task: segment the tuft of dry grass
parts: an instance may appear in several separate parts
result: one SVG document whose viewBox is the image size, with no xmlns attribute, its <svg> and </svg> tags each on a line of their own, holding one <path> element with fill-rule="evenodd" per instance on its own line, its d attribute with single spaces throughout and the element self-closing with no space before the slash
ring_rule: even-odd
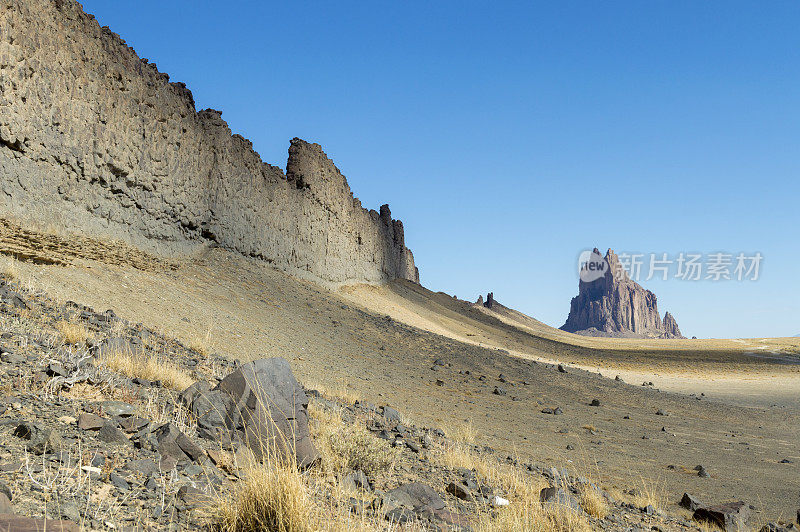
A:
<svg viewBox="0 0 800 532">
<path fill-rule="evenodd" d="M 4 260 L 2 266 L 0 266 L 0 274 L 5 277 L 8 281 L 13 281 L 19 278 L 20 272 L 18 264 L 16 259 L 11 258 Z"/>
<path fill-rule="evenodd" d="M 56 330 L 60 333 L 65 343 L 73 345 L 79 345 L 84 344 L 92 336 L 83 324 L 76 322 L 63 320 L 59 320 L 55 325 Z"/>
<path fill-rule="evenodd" d="M 346 382 L 342 381 L 331 385 L 327 385 L 319 382 L 304 383 L 304 387 L 307 389 L 314 389 L 324 396 L 335 399 L 344 404 L 352 405 L 361 398 L 354 390 L 350 388 Z"/>
<path fill-rule="evenodd" d="M 477 431 L 471 420 L 466 420 L 461 423 L 444 423 L 443 430 L 448 438 L 453 441 L 461 444 L 474 445 L 477 438 Z"/>
<path fill-rule="evenodd" d="M 637 489 L 635 494 L 631 498 L 631 502 L 638 507 L 641 508 L 651 505 L 657 510 L 663 509 L 667 499 L 665 491 L 662 486 L 657 485 L 655 482 L 645 480 L 644 478 L 640 478 L 642 489 Z"/>
<path fill-rule="evenodd" d="M 600 519 L 605 518 L 609 512 L 609 508 L 604 496 L 598 489 L 590 485 L 585 485 L 580 488 L 580 503 L 584 510 L 591 516 Z"/>
<path fill-rule="evenodd" d="M 478 532 L 487 532 L 499 530 L 514 532 L 581 532 L 591 530 L 584 516 L 563 505 L 541 504 L 540 499 L 540 491 L 548 485 L 542 477 L 529 475 L 512 465 L 500 462 L 494 458 L 480 455 L 474 452 L 471 445 L 475 437 L 469 438 L 474 429 L 453 427 L 448 434 L 460 434 L 462 442 L 449 442 L 438 451 L 434 459 L 448 468 L 466 468 L 474 471 L 479 482 L 496 487 L 502 495 L 511 502 L 508 506 L 497 508 L 494 512 L 481 513 L 474 528 Z"/>
<path fill-rule="evenodd" d="M 137 356 L 118 350 L 104 352 L 99 358 L 99 362 L 108 368 L 132 378 L 136 377 L 152 381 L 160 381 L 164 386 L 178 391 L 182 391 L 195 382 L 190 375 L 173 363 L 154 356 Z"/>
<path fill-rule="evenodd" d="M 189 341 L 188 347 L 206 358 L 212 353 L 213 347 L 212 326 L 210 325 L 203 336 L 195 336 Z"/>
<path fill-rule="evenodd" d="M 384 440 L 374 437 L 361 423 L 346 424 L 342 422 L 340 411 L 327 409 L 313 403 L 309 405 L 310 433 L 322 457 L 322 467 L 327 471 L 337 475 L 359 470 L 368 475 L 389 471 L 393 468 L 400 452 L 393 448 Z"/>
<path fill-rule="evenodd" d="M 207 509 L 212 529 L 222 532 L 256 532 L 260 531 L 281 532 L 311 532 L 317 529 L 314 523 L 314 507 L 303 479 L 295 464 L 282 461 L 248 465 L 230 497 L 221 497 Z"/>
</svg>

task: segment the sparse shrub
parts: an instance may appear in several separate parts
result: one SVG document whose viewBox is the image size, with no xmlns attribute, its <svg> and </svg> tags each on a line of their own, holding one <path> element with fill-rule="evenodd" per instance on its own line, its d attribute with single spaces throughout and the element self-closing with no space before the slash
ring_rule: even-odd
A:
<svg viewBox="0 0 800 532">
<path fill-rule="evenodd" d="M 580 490 L 580 503 L 584 510 L 591 516 L 600 519 L 604 518 L 610 512 L 605 498 L 600 490 L 590 485 L 583 485 Z"/>
<path fill-rule="evenodd" d="M 61 335 L 65 343 L 75 345 L 85 344 L 85 343 L 90 336 L 90 334 L 86 327 L 81 323 L 63 320 L 59 320 L 55 326 L 57 330 Z"/>
<path fill-rule="evenodd" d="M 99 362 L 112 370 L 123 374 L 131 378 L 137 377 L 152 381 L 160 381 L 165 387 L 180 391 L 184 390 L 194 382 L 190 375 L 173 363 L 152 355 L 134 355 L 117 350 L 107 351 L 99 358 Z"/>
<path fill-rule="evenodd" d="M 18 265 L 16 259 L 7 259 L 3 261 L 3 263 L 0 272 L 8 281 L 13 281 L 19 278 L 20 273 Z"/>
<path fill-rule="evenodd" d="M 373 437 L 361 423 L 348 424 L 342 423 L 340 411 L 325 409 L 315 404 L 310 404 L 309 411 L 311 420 L 310 429 L 311 435 L 323 458 L 322 466 L 327 470 L 336 474 L 352 471 L 360 470 L 369 475 L 391 469 L 397 459 L 398 451 L 390 446 L 387 441 Z"/>
<path fill-rule="evenodd" d="M 294 464 L 277 461 L 277 462 L 252 465 L 245 470 L 242 478 L 233 489 L 232 496 L 219 498 L 208 510 L 212 528 L 221 532 L 310 532 L 317 529 L 314 523 L 314 508 L 301 475 Z"/>
</svg>

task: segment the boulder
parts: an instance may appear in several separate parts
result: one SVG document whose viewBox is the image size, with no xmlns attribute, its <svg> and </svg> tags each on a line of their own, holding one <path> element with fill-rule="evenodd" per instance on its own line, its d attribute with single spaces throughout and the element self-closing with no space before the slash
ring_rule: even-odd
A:
<svg viewBox="0 0 800 532">
<path fill-rule="evenodd" d="M 694 511 L 702 505 L 702 503 L 694 497 L 688 493 L 684 493 L 682 498 L 679 504 L 682 507 L 691 511 Z"/>
<path fill-rule="evenodd" d="M 308 431 L 307 396 L 295 378 L 287 361 L 283 357 L 258 360 L 242 365 L 222 380 L 215 389 L 209 389 L 204 385 L 193 385 L 183 392 L 181 398 L 197 418 L 199 430 L 204 437 L 225 435 L 245 443 L 259 460 L 292 458 L 303 468 L 319 459 L 319 454 L 311 441 Z"/>
<path fill-rule="evenodd" d="M 440 510 L 445 507 L 445 503 L 433 488 L 425 484 L 418 482 L 414 482 L 405 484 L 387 492 L 383 497 L 383 508 L 389 511 L 399 508 L 408 508 L 416 513 L 420 513 L 429 510 Z"/>
<path fill-rule="evenodd" d="M 709 522 L 715 524 L 725 531 L 730 532 L 742 531 L 747 530 L 746 526 L 746 522 L 749 516 L 749 506 L 741 501 L 733 502 L 709 506 L 701 506 L 696 509 L 693 515 L 693 520 Z"/>
<path fill-rule="evenodd" d="M 582 513 L 583 511 L 577 499 L 567 490 L 556 487 L 549 487 L 541 489 L 540 493 L 540 502 L 547 504 L 553 504 L 562 506 L 575 512 Z"/>
</svg>

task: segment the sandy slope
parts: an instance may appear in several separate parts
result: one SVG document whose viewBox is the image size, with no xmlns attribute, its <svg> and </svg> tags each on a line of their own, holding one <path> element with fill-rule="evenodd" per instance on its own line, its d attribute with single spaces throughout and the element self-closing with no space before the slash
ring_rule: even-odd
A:
<svg viewBox="0 0 800 532">
<path fill-rule="evenodd" d="M 761 522 L 794 512 L 800 487 L 797 465 L 800 461 L 800 411 L 796 399 L 797 367 L 773 364 L 744 355 L 751 345 L 735 348 L 736 342 L 697 348 L 648 350 L 642 343 L 617 347 L 580 337 L 573 344 L 557 341 L 556 330 L 537 336 L 530 333 L 537 323 L 512 324 L 443 294 L 434 294 L 409 283 L 395 283 L 387 287 L 356 287 L 337 294 L 297 280 L 257 262 L 220 250 L 199 250 L 196 256 L 175 261 L 175 268 L 150 268 L 118 261 L 111 265 L 83 258 L 93 253 L 82 253 L 66 266 L 21 264 L 22 280 L 61 298 L 83 302 L 101 310 L 112 307 L 121 316 L 161 330 L 186 341 L 207 336 L 214 351 L 243 360 L 272 355 L 287 357 L 301 381 L 345 387 L 372 402 L 396 406 L 407 416 L 444 429 L 467 420 L 476 427 L 479 441 L 503 452 L 520 454 L 523 458 L 571 468 L 609 484 L 625 487 L 648 485 L 662 489 L 672 503 L 686 490 L 712 501 L 741 498 L 757 506 L 756 520 Z M 712 375 L 736 374 L 737 384 L 772 374 L 771 387 L 781 379 L 789 379 L 787 399 L 774 406 L 745 393 L 749 407 L 737 406 L 721 393 L 712 401 L 619 382 L 573 368 L 562 374 L 550 365 L 531 361 L 535 357 L 653 373 L 680 366 L 708 394 L 713 388 Z M 713 476 L 700 480 L 690 468 L 703 463 Z M 556 417 L 539 412 L 545 406 L 560 406 L 565 414 Z M 603 404 L 600 408 L 588 406 L 595 397 Z M 504 389 L 507 395 L 494 395 L 495 386 Z M 690 370 L 707 375 L 699 381 Z M 611 376 L 623 370 L 602 370 Z M 659 408 L 670 415 L 654 415 Z M 446 366 L 433 365 L 440 358 Z"/>
<path fill-rule="evenodd" d="M 699 394 L 745 405 L 800 404 L 800 340 L 793 338 L 739 339 L 731 340 L 657 340 L 593 338 L 576 335 L 553 328 L 514 310 L 502 308 L 496 311 L 473 305 L 441 293 L 433 293 L 410 283 L 397 282 L 381 287 L 362 285 L 344 288 L 340 292 L 350 300 L 410 325 L 468 343 L 507 351 L 514 356 L 551 363 L 564 363 L 579 368 L 602 373 L 612 378 L 618 375 L 625 381 L 634 383 L 651 382 L 660 389 L 687 394 Z M 574 349 L 575 345 L 588 349 Z"/>
</svg>

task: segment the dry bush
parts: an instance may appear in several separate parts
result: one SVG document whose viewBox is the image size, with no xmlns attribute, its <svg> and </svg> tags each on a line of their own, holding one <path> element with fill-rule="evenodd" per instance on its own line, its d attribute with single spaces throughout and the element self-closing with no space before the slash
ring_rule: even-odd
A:
<svg viewBox="0 0 800 532">
<path fill-rule="evenodd" d="M 118 350 L 111 350 L 104 353 L 99 357 L 99 362 L 111 370 L 121 373 L 131 378 L 140 378 L 152 381 L 160 381 L 165 387 L 180 391 L 184 390 L 194 382 L 190 375 L 173 363 L 157 357 L 141 355 L 137 356 Z"/>
<path fill-rule="evenodd" d="M 327 409 L 313 403 L 309 405 L 310 433 L 322 457 L 322 467 L 327 471 L 338 475 L 352 471 L 360 470 L 369 475 L 392 469 L 398 457 L 399 451 L 391 447 L 389 443 L 370 434 L 366 428 L 358 422 L 351 424 L 343 423 L 340 411 Z"/>
<path fill-rule="evenodd" d="M 213 347 L 212 326 L 209 326 L 204 336 L 195 336 L 189 341 L 188 347 L 206 358 L 212 353 Z"/>
<path fill-rule="evenodd" d="M 313 520 L 314 511 L 313 504 L 302 476 L 294 464 L 279 459 L 279 461 L 251 465 L 243 471 L 242 479 L 237 483 L 231 497 L 221 497 L 206 510 L 213 529 L 223 532 L 310 532 L 317 529 Z"/>
<path fill-rule="evenodd" d="M 580 489 L 580 503 L 583 508 L 590 516 L 601 519 L 605 518 L 610 511 L 605 498 L 600 490 L 590 485 L 583 485 Z"/>
<path fill-rule="evenodd" d="M 462 423 L 445 423 L 443 426 L 443 430 L 448 439 L 458 443 L 473 445 L 475 444 L 477 437 L 477 432 L 471 420 L 468 420 Z"/>
<path fill-rule="evenodd" d="M 75 322 L 63 320 L 59 320 L 55 325 L 56 329 L 62 337 L 65 343 L 73 345 L 78 345 L 85 344 L 87 340 L 91 335 L 87 329 L 83 324 Z"/>
<path fill-rule="evenodd" d="M 18 264 L 16 260 L 17 259 L 9 258 L 4 260 L 2 266 L 0 266 L 0 274 L 5 277 L 8 281 L 13 281 L 19 278 L 20 272 Z"/>
<path fill-rule="evenodd" d="M 656 483 L 640 478 L 641 488 L 636 490 L 635 495 L 629 496 L 630 502 L 641 509 L 651 504 L 657 511 L 664 507 L 667 498 L 664 488 Z"/>
</svg>

